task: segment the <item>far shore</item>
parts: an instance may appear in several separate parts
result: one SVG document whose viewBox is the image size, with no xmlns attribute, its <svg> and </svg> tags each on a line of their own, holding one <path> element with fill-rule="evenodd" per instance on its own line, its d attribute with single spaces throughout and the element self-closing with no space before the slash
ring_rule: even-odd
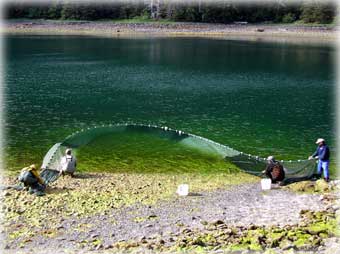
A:
<svg viewBox="0 0 340 254">
<path fill-rule="evenodd" d="M 121 38 L 166 37 L 196 37 L 237 40 L 268 41 L 296 43 L 335 44 L 338 32 L 338 28 L 334 28 L 324 25 L 296 25 L 274 24 L 221 24 L 193 23 L 173 22 L 175 23 L 156 22 L 134 23 L 114 21 L 71 21 L 49 20 L 8 20 L 3 23 L 2 34 L 22 34 L 45 35 L 62 35 L 95 36 Z"/>
</svg>

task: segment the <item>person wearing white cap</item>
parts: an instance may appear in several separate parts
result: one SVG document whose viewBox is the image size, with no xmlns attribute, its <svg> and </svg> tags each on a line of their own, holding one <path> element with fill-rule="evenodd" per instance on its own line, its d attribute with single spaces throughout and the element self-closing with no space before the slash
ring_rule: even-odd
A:
<svg viewBox="0 0 340 254">
<path fill-rule="evenodd" d="M 283 167 L 279 162 L 275 160 L 274 156 L 268 156 L 267 161 L 268 163 L 265 170 L 261 172 L 264 174 L 269 178 L 271 179 L 272 183 L 279 183 L 279 185 L 284 185 L 284 183 L 283 181 L 285 177 L 285 172 Z"/>
<path fill-rule="evenodd" d="M 61 166 L 60 170 L 60 174 L 64 175 L 65 174 L 69 174 L 73 177 L 76 169 L 77 163 L 76 157 L 72 155 L 72 150 L 70 149 L 66 149 L 65 154 L 66 155 L 62 157 L 60 163 Z"/>
<path fill-rule="evenodd" d="M 323 170 L 324 178 L 328 183 L 329 179 L 329 164 L 330 152 L 329 148 L 326 144 L 324 139 L 323 138 L 319 138 L 315 141 L 318 146 L 315 152 L 310 156 L 309 155 L 309 159 L 314 159 L 312 158 L 318 159 L 317 173 L 320 178 Z"/>
</svg>

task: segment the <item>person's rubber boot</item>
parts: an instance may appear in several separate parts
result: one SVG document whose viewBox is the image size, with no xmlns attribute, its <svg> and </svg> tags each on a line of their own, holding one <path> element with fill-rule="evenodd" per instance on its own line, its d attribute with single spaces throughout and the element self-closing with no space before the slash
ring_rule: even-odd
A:
<svg viewBox="0 0 340 254">
<path fill-rule="evenodd" d="M 327 182 L 329 182 L 331 180 L 327 177 L 326 177 L 323 179 Z"/>
<path fill-rule="evenodd" d="M 25 185 L 22 183 L 20 183 L 18 184 L 14 186 L 13 185 L 13 189 L 17 190 L 18 191 L 24 190 L 25 189 Z"/>
<path fill-rule="evenodd" d="M 35 194 L 37 196 L 43 196 L 46 194 L 42 191 L 36 191 Z"/>
<path fill-rule="evenodd" d="M 312 178 L 312 180 L 316 181 L 320 179 L 321 179 L 322 175 L 320 174 L 314 174 Z"/>
</svg>

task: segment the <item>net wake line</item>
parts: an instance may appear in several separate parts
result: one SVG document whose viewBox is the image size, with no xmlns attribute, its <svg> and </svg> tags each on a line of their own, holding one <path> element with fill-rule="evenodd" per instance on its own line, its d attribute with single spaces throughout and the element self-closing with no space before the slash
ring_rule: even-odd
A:
<svg viewBox="0 0 340 254">
<path fill-rule="evenodd" d="M 54 144 L 49 150 L 44 157 L 42 165 L 43 171 L 42 176 L 47 183 L 55 181 L 58 177 L 57 175 L 61 167 L 60 163 L 61 159 L 64 155 L 67 148 L 78 149 L 88 144 L 100 136 L 112 133 L 119 133 L 133 131 L 133 132 L 148 133 L 172 140 L 174 140 L 186 146 L 197 149 L 203 152 L 210 153 L 220 156 L 221 159 L 228 161 L 238 166 L 244 172 L 259 176 L 261 175 L 267 163 L 266 158 L 256 156 L 238 151 L 226 145 L 221 144 L 209 139 L 193 134 L 165 126 L 160 126 L 148 124 L 122 123 L 124 124 L 113 124 L 96 126 L 91 128 L 86 128 L 75 132 L 68 136 L 61 142 Z M 286 182 L 293 182 L 308 179 L 312 177 L 315 171 L 316 165 L 315 161 L 311 160 L 279 160 L 285 169 L 286 177 Z"/>
</svg>

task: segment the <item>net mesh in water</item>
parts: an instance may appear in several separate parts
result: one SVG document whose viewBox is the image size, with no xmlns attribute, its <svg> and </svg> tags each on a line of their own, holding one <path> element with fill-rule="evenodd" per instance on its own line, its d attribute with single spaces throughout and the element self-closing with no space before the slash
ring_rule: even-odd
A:
<svg viewBox="0 0 340 254">
<path fill-rule="evenodd" d="M 104 135 L 112 133 L 120 133 L 132 131 L 134 132 L 147 133 L 171 140 L 175 140 L 185 146 L 197 149 L 201 151 L 219 156 L 223 160 L 228 161 L 236 165 L 245 172 L 255 175 L 260 176 L 265 168 L 267 164 L 266 158 L 263 158 L 238 151 L 230 147 L 213 141 L 193 134 L 186 133 L 180 130 L 172 129 L 168 127 L 161 127 L 154 125 L 132 124 L 116 124 L 112 125 L 103 125 L 78 131 L 69 136 L 63 141 L 52 146 L 43 159 L 42 169 L 43 168 L 42 176 L 47 183 L 55 181 L 58 177 L 61 167 L 60 163 L 61 159 L 64 155 L 67 148 L 78 149 L 86 145 L 97 138 Z M 288 183 L 303 180 L 310 179 L 315 172 L 316 164 L 314 160 L 297 160 L 295 161 L 280 161 L 284 168 L 286 177 L 284 182 Z"/>
</svg>

